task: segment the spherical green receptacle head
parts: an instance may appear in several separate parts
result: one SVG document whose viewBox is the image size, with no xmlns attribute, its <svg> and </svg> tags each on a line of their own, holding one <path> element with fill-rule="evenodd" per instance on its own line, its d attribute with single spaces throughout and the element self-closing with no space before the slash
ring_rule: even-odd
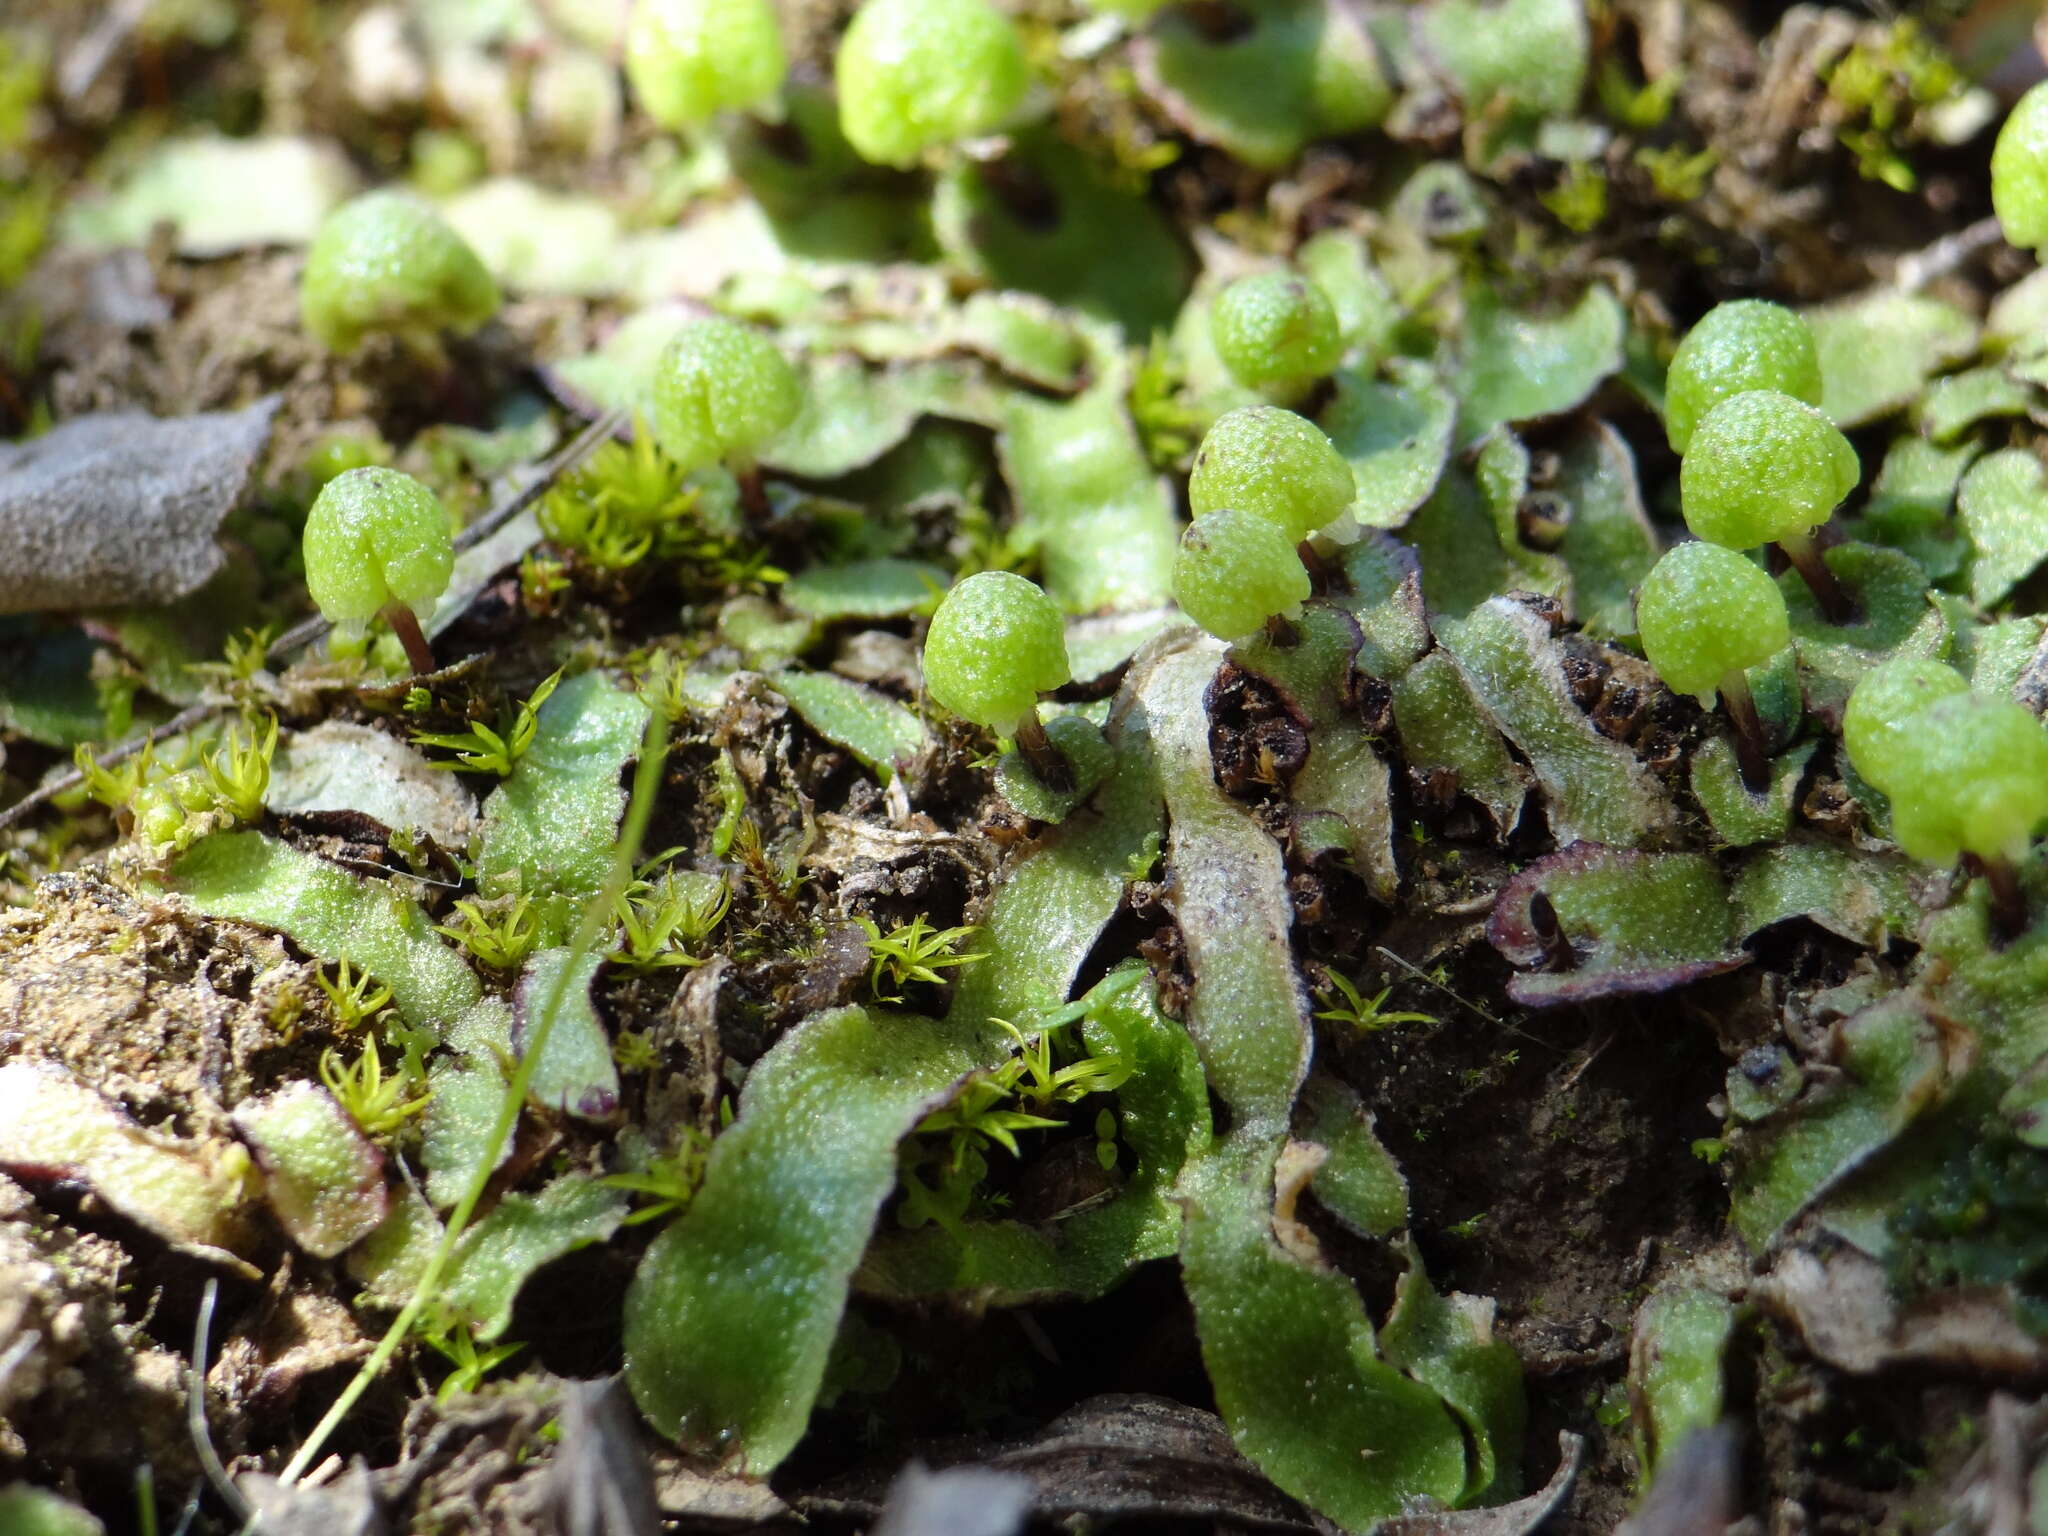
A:
<svg viewBox="0 0 2048 1536">
<path fill-rule="evenodd" d="M 653 430 L 657 442 L 687 473 L 720 462 L 745 465 L 794 420 L 802 405 L 802 383 L 795 369 L 763 333 L 727 318 L 708 318 L 687 324 L 667 346 L 655 368 Z"/>
<path fill-rule="evenodd" d="M 421 338 L 445 330 L 466 335 L 494 316 L 500 303 L 496 283 L 470 246 L 429 205 L 402 191 L 384 190 L 363 195 L 337 208 L 322 225 L 309 248 L 300 288 L 301 319 L 306 331 L 331 352 L 350 353 L 369 335 L 383 331 Z"/>
<path fill-rule="evenodd" d="M 1311 584 L 1296 547 L 1297 542 L 1263 516 L 1237 509 L 1216 509 L 1197 518 L 1183 532 L 1172 573 L 1176 602 L 1191 620 L 1217 638 L 1232 642 L 1251 636 L 1272 617 L 1291 611 L 1310 595 Z"/>
<path fill-rule="evenodd" d="M 1775 390 L 1752 390 L 1729 397 L 1711 409 L 1694 432 L 1681 464 L 1681 501 L 1685 519 L 1696 537 L 1735 550 L 1795 538 L 1826 520 L 1857 483 L 1861 470 L 1853 448 L 1829 419 L 1815 408 Z"/>
<path fill-rule="evenodd" d="M 722 110 L 756 110 L 773 107 L 788 67 L 771 0 L 638 0 L 626 31 L 625 68 L 636 95 L 647 113 L 666 128 L 679 129 L 702 123 Z"/>
<path fill-rule="evenodd" d="M 1293 387 L 1326 375 L 1337 365 L 1343 350 L 1341 330 L 1333 305 L 1317 285 L 1296 272 L 1276 271 L 1250 275 L 1230 283 L 1215 299 L 1211 315 L 1211 338 L 1222 361 L 1240 383 L 1252 389 Z"/>
<path fill-rule="evenodd" d="M 1998 136 L 1991 159 L 1992 200 L 2005 240 L 2017 247 L 2039 251 L 2048 247 L 2048 82 L 2040 82 L 2029 89 L 2010 113 Z"/>
<path fill-rule="evenodd" d="M 1071 677 L 1065 644 L 1064 618 L 1057 604 L 1033 582 L 1009 572 L 989 571 L 970 576 L 950 589 L 933 616 L 926 637 L 923 664 L 926 687 L 932 698 L 954 714 L 1007 735 L 1013 735 L 1019 722 L 1036 707 L 1040 693 L 1063 686 Z"/>
<path fill-rule="evenodd" d="M 1759 389 L 1773 389 L 1811 406 L 1820 403 L 1822 382 L 1816 346 L 1805 320 L 1789 309 L 1766 301 L 1745 299 L 1722 303 L 1706 314 L 1687 334 L 1673 357 L 1667 377 L 1665 419 L 1668 440 L 1675 451 L 1684 454 L 1700 421 L 1713 407 L 1736 394 Z"/>
<path fill-rule="evenodd" d="M 1637 597 L 1637 624 L 1645 654 L 1669 687 L 1711 705 L 1724 678 L 1766 661 L 1789 643 L 1789 622 L 1783 594 L 1765 571 L 1744 556 L 1715 544 L 1691 541 L 1666 552 L 1643 582 Z"/>
<path fill-rule="evenodd" d="M 983 0 L 867 0 L 844 34 L 834 63 L 842 130 L 856 151 L 869 162 L 908 169 L 928 150 L 995 130 L 1016 110 L 1030 84 L 1021 36 L 1009 18 Z"/>
<path fill-rule="evenodd" d="M 1297 542 L 1339 517 L 1355 499 L 1356 483 L 1349 465 L 1318 426 L 1292 411 L 1273 406 L 1249 406 L 1230 411 L 1215 422 L 1198 449 L 1189 485 L 1190 507 L 1197 516 L 1230 507 L 1266 518 Z"/>
<path fill-rule="evenodd" d="M 2012 700 L 1965 693 L 1939 699 L 1909 717 L 1910 729 L 1900 735 L 1888 763 L 1896 772 L 1889 788 L 1894 838 L 1907 854 L 1930 863 L 1949 864 L 1963 852 L 1998 861 L 2022 857 L 2032 836 L 2048 819 L 2048 731 L 2032 713 Z"/>
<path fill-rule="evenodd" d="M 321 613 L 343 631 L 359 631 L 383 609 L 398 603 L 424 616 L 446 588 L 453 568 L 453 530 L 449 515 L 434 493 L 414 478 L 396 470 L 368 467 L 348 470 L 328 483 L 313 503 L 304 526 L 303 551 L 308 588 Z"/>
<path fill-rule="evenodd" d="M 1871 784 L 1888 793 L 1893 784 L 1901 781 L 1899 769 L 1910 764 L 1911 753 L 1904 740 L 1920 728 L 1911 724 L 1912 718 L 1940 699 L 1969 693 L 1969 684 L 1960 672 L 1942 663 L 1920 656 L 1896 656 L 1871 669 L 1856 684 L 1847 703 L 1842 724 L 1843 743 L 1857 772 Z"/>
</svg>

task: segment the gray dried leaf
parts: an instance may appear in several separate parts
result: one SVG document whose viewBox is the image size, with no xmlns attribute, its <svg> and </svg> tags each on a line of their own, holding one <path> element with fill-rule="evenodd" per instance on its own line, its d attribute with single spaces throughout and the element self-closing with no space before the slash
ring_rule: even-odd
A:
<svg viewBox="0 0 2048 1536">
<path fill-rule="evenodd" d="M 2005 1378 L 2037 1378 L 2048 1368 L 2048 1346 L 2018 1319 L 2009 1290 L 2001 1287 L 1957 1287 L 1903 1302 L 1893 1294 L 1882 1263 L 1851 1247 L 1824 1253 L 1801 1247 L 1788 1252 L 1750 1289 L 1752 1298 L 1795 1328 L 1812 1353 L 1830 1365 L 1858 1375 L 1906 1367 L 1966 1372 Z"/>
<path fill-rule="evenodd" d="M 2040 1464 L 2043 1431 L 2048 1428 L 2048 1405 L 2038 1400 L 2029 1403 L 2003 1391 L 1990 1396 L 1983 1440 L 1936 1494 L 1935 1506 L 1945 1515 L 1943 1530 L 1975 1536 L 2038 1531 L 2048 1522 L 2048 1481 L 2030 1474 Z"/>
<path fill-rule="evenodd" d="M 1174 1519 L 1216 1523 L 1225 1528 L 1309 1533 L 1317 1528 L 1312 1516 L 1263 1477 L 1238 1449 L 1218 1416 L 1168 1399 L 1138 1394 L 1104 1394 L 1085 1400 L 1029 1436 L 1007 1442 L 955 1442 L 929 1448 L 926 1454 L 943 1463 L 973 1461 L 975 1471 L 1022 1475 L 1035 1490 L 1033 1508 L 1041 1520 Z M 883 1503 L 879 1477 L 865 1472 L 801 1504 L 806 1515 L 870 1515 Z"/>
<path fill-rule="evenodd" d="M 1527 1536 L 1540 1528 L 1565 1503 L 1583 1463 L 1585 1441 L 1571 1432 L 1560 1432 L 1560 1465 L 1544 1488 L 1521 1499 L 1489 1508 L 1423 1513 L 1385 1521 L 1379 1528 L 1380 1536 Z"/>
<path fill-rule="evenodd" d="M 1617 1536 L 1721 1536 L 1740 1515 L 1740 1440 L 1734 1424 L 1726 1422 L 1694 1430 L 1679 1442 L 1661 1467 L 1642 1506 L 1617 1529 Z"/>
<path fill-rule="evenodd" d="M 962 1466 L 934 1472 L 912 1459 L 894 1481 L 872 1536 L 1014 1536 L 1022 1527 L 1034 1500 L 1034 1484 L 1027 1476 L 980 1466 Z"/>
<path fill-rule="evenodd" d="M 320 1487 L 286 1483 L 264 1474 L 250 1474 L 237 1484 L 253 1511 L 249 1529 L 253 1536 L 382 1536 L 389 1529 L 377 1500 L 371 1474 L 359 1462 L 340 1478 Z"/>
<path fill-rule="evenodd" d="M 560 1443 L 550 1469 L 549 1495 L 560 1536 L 657 1536 L 662 1518 L 636 1412 L 614 1377 L 602 1380 L 564 1382 L 559 1411 Z"/>
<path fill-rule="evenodd" d="M 290 1287 L 291 1264 L 283 1263 L 272 1273 L 272 1294 L 221 1345 L 218 1357 L 207 1372 L 209 1389 L 253 1418 L 288 1411 L 307 1379 L 333 1371 L 369 1355 L 374 1345 L 361 1314 L 335 1297 Z"/>
<path fill-rule="evenodd" d="M 224 556 L 215 536 L 267 442 L 277 399 L 274 395 L 242 410 L 159 420 L 137 412 L 97 413 L 68 421 L 40 438 L 0 446 L 0 614 L 169 603 L 198 589 L 222 567 Z"/>
<path fill-rule="evenodd" d="M 393 830 L 423 832 L 445 849 L 465 848 L 477 818 L 475 797 L 455 774 L 435 770 L 417 750 L 390 734 L 348 721 L 326 721 L 308 731 L 294 733 L 279 745 L 265 802 L 276 813 L 350 811 L 370 816 Z"/>
<path fill-rule="evenodd" d="M 765 1482 L 706 1468 L 672 1452 L 660 1452 L 655 1459 L 655 1486 L 659 1507 L 667 1518 L 695 1522 L 691 1529 L 719 1529 L 731 1526 L 759 1525 L 789 1517 L 789 1508 Z"/>
<path fill-rule="evenodd" d="M 1108 1394 L 1087 1400 L 1051 1422 L 1041 1434 L 989 1458 L 991 1465 L 1029 1475 L 1037 1486 L 1040 1514 L 1081 1515 L 1102 1519 L 1141 1515 L 1213 1519 L 1225 1524 L 1300 1529 L 1309 1523 L 1300 1506 L 1272 1486 L 1239 1452 L 1222 1421 L 1215 1415 L 1161 1398 Z"/>
</svg>

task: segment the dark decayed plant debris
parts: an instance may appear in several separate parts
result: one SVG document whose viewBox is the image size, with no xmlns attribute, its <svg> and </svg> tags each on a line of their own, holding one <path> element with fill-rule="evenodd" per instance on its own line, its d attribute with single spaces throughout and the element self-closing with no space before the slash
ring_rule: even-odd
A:
<svg viewBox="0 0 2048 1536">
<path fill-rule="evenodd" d="M 0 1532 L 965 1531 L 1800 1532 L 2048 1529 L 2048 773 L 2047 105 L 2038 17 L 1997 0 L 1885 9 L 1614 0 L 733 0 L 78 7 L 28 0 L 0 18 L 0 1462 Z"/>
</svg>

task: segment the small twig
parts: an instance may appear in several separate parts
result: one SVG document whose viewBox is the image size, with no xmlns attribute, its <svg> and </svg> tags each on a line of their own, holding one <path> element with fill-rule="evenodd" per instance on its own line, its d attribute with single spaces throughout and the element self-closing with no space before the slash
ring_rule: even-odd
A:
<svg viewBox="0 0 2048 1536">
<path fill-rule="evenodd" d="M 17 1336 L 13 1344 L 0 1353 L 0 1388 L 5 1388 L 16 1370 L 36 1349 L 42 1341 L 39 1333 L 25 1332 Z"/>
<path fill-rule="evenodd" d="M 1414 981 L 1444 994 L 1490 1024 L 1543 1049 L 1556 1050 L 1550 1043 L 1498 1017 L 1425 971 L 1413 962 L 1383 946 L 1375 945 L 1375 952 L 1407 973 Z"/>
<path fill-rule="evenodd" d="M 170 720 L 110 749 L 95 759 L 102 766 L 110 766 L 133 756 L 145 747 L 198 726 L 218 712 L 223 706 L 216 704 L 201 704 L 188 707 Z M 84 782 L 84 773 L 74 770 L 39 787 L 0 813 L 0 831 L 23 818 L 32 810 Z"/>
<path fill-rule="evenodd" d="M 1989 1428 L 1985 1456 L 1990 1508 L 1984 1530 L 1997 1536 L 2026 1531 L 2031 1523 L 2027 1517 L 2027 1458 L 2020 1400 L 2005 1391 L 1994 1392 L 1989 1403 Z"/>
<path fill-rule="evenodd" d="M 464 529 L 455 539 L 454 546 L 459 553 L 488 538 L 544 496 L 556 479 L 580 463 L 627 424 L 629 413 L 623 409 L 613 409 L 593 421 L 539 471 L 535 478 L 512 497 Z"/>
<path fill-rule="evenodd" d="M 529 484 L 461 532 L 454 540 L 455 551 L 464 551 L 484 541 L 541 498 L 560 476 L 576 466 L 622 425 L 627 413 L 615 409 L 594 421 L 551 460 L 544 464 Z M 226 703 L 204 703 L 187 708 L 172 719 L 112 747 L 94 758 L 101 767 L 114 766 L 157 742 L 195 728 L 226 708 Z M 42 785 L 0 812 L 0 831 L 22 819 L 33 810 L 85 782 L 83 773 L 73 770 Z M 281 665 L 293 654 L 326 635 L 333 626 L 317 613 L 282 634 L 266 651 L 265 665 Z"/>
<path fill-rule="evenodd" d="M 1945 235 L 1918 251 L 1900 257 L 1894 265 L 1891 286 L 1899 291 L 1913 292 L 1948 274 L 2003 239 L 2002 230 L 1996 218 L 1989 216 Z"/>
<path fill-rule="evenodd" d="M 1470 1010 L 1486 1022 L 1499 1027 L 1506 1027 L 1503 1022 L 1482 1006 L 1471 1001 L 1406 958 L 1383 946 L 1374 946 L 1378 954 L 1404 971 L 1415 981 L 1442 993 Z"/>
<path fill-rule="evenodd" d="M 178 1524 L 173 1529 L 172 1536 L 188 1536 L 193 1527 L 200 1509 L 202 1484 L 195 1484 L 183 1507 Z"/>
<path fill-rule="evenodd" d="M 1599 1059 L 1613 1042 L 1617 1034 L 1610 1028 L 1602 1037 L 1566 1075 L 1557 1088 L 1559 1092 L 1569 1092 L 1579 1081 L 1592 1064 Z"/>
<path fill-rule="evenodd" d="M 218 1294 L 218 1279 L 209 1277 L 204 1289 L 198 1311 L 188 1378 L 187 1420 L 194 1451 L 206 1476 L 238 1522 L 248 1523 L 252 1509 L 228 1476 L 212 1445 L 206 1417 L 205 1374 L 212 1321 Z"/>
<path fill-rule="evenodd" d="M 388 878 L 395 877 L 412 880 L 428 887 L 451 890 L 460 890 L 466 882 L 460 879 L 452 880 L 439 879 L 411 869 L 400 869 L 371 860 L 338 855 L 329 855 L 333 862 L 371 876 Z"/>
<path fill-rule="evenodd" d="M 87 93 L 98 79 L 115 53 L 137 28 L 149 11 L 151 0 L 120 0 L 117 4 L 110 6 L 96 25 L 79 40 L 61 63 L 57 75 L 58 94 L 68 104 L 74 104 Z"/>
</svg>

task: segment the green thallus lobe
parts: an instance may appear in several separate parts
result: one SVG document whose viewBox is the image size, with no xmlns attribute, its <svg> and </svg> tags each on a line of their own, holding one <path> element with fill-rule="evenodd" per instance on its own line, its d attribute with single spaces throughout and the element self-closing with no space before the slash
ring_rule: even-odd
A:
<svg viewBox="0 0 2048 1536">
<path fill-rule="evenodd" d="M 1680 466 L 1681 507 L 1689 527 L 1698 538 L 1736 551 L 1776 542 L 1798 570 L 1831 622 L 1841 623 L 1853 616 L 1853 609 L 1813 541 L 1812 530 L 1823 523 L 1856 486 L 1861 470 L 1854 450 L 1833 423 L 1817 409 L 1774 389 L 1749 389 L 1713 405 L 1691 437 Z"/>
<path fill-rule="evenodd" d="M 923 660 L 926 685 L 933 699 L 962 718 L 1013 737 L 1034 771 L 1050 787 L 1060 791 L 1072 786 L 1072 769 L 1047 736 L 1036 712 L 1039 695 L 1070 681 L 1063 617 L 1056 603 L 1033 582 L 1009 572 L 987 571 L 966 578 L 945 594 L 929 626 Z"/>
<path fill-rule="evenodd" d="M 1754 790 L 1770 780 L 1767 746 L 1745 676 L 1746 670 L 1771 658 L 1789 642 L 1789 620 L 1782 593 L 1766 572 L 1745 556 L 1715 544 L 1696 541 L 1679 545 L 1665 554 L 1642 583 L 1637 602 L 1638 631 L 1646 656 L 1672 690 L 1692 694 L 1710 706 L 1718 692 L 1732 723 L 1744 781 Z"/>
<path fill-rule="evenodd" d="M 344 637 L 359 636 L 373 618 L 383 615 L 398 635 L 416 674 L 434 671 L 435 661 L 419 622 L 445 590 L 453 567 L 453 526 L 445 508 L 427 487 L 403 472 L 376 467 L 347 470 L 324 486 L 306 517 L 303 550 L 308 587 L 316 604 Z"/>
</svg>

